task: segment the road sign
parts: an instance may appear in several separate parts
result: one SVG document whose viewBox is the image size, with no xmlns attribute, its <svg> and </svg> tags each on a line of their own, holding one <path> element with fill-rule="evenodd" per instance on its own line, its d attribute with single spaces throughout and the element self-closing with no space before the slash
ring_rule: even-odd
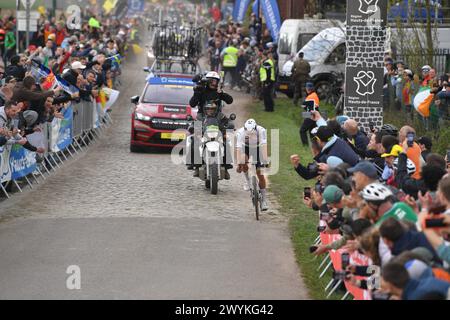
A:
<svg viewBox="0 0 450 320">
<path fill-rule="evenodd" d="M 40 13 L 37 11 L 30 11 L 30 19 L 33 20 L 39 20 L 40 16 Z M 26 10 L 19 10 L 21 11 L 17 11 L 17 18 L 20 19 L 26 19 Z"/>
<path fill-rule="evenodd" d="M 26 32 L 27 31 L 26 22 L 27 22 L 26 19 L 18 19 L 18 31 L 22 31 Z M 37 24 L 37 20 L 30 20 L 30 27 L 29 31 L 32 32 L 37 32 L 38 30 Z"/>
</svg>

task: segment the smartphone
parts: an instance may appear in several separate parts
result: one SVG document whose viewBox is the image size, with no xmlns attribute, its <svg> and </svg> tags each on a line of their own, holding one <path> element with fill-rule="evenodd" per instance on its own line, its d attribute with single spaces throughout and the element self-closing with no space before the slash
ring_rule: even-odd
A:
<svg viewBox="0 0 450 320">
<path fill-rule="evenodd" d="M 430 218 L 425 220 L 425 228 L 443 228 L 447 227 L 447 226 L 444 221 L 444 218 Z"/>
<path fill-rule="evenodd" d="M 302 112 L 302 118 L 305 119 L 311 119 L 312 113 L 310 112 Z"/>
<path fill-rule="evenodd" d="M 317 246 L 312 246 L 309 248 L 309 252 L 311 253 L 313 253 L 319 248 Z"/>
<path fill-rule="evenodd" d="M 308 198 L 311 199 L 311 188 L 309 187 L 305 187 L 304 190 L 304 199 Z"/>
<path fill-rule="evenodd" d="M 407 143 L 408 147 L 413 147 L 414 144 L 415 134 L 410 132 L 410 133 L 407 134 Z"/>
<path fill-rule="evenodd" d="M 341 258 L 341 262 L 342 270 L 344 270 L 345 271 L 350 264 L 350 256 L 348 252 L 344 252 L 343 254 L 342 252 Z"/>
</svg>

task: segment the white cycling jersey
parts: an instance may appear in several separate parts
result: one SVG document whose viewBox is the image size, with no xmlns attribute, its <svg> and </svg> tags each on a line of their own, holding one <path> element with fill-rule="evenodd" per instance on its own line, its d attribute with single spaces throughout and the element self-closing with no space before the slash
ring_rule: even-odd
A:
<svg viewBox="0 0 450 320">
<path fill-rule="evenodd" d="M 242 149 L 246 146 L 254 147 L 258 147 L 258 141 L 260 146 L 268 144 L 267 143 L 267 130 L 263 127 L 258 125 L 255 133 L 253 133 L 249 134 L 245 129 L 246 128 L 242 128 L 237 131 L 237 142 L 236 147 L 240 149 Z M 258 135 L 259 137 L 259 141 L 258 140 Z"/>
</svg>

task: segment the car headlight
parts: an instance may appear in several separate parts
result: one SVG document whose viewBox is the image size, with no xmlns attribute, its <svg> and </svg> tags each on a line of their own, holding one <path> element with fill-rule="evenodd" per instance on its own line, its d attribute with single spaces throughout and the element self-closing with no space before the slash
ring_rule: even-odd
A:
<svg viewBox="0 0 450 320">
<path fill-rule="evenodd" d="M 140 113 L 136 112 L 135 114 L 135 118 L 136 120 L 149 121 L 151 120 L 151 117 L 149 116 L 144 115 Z"/>
</svg>

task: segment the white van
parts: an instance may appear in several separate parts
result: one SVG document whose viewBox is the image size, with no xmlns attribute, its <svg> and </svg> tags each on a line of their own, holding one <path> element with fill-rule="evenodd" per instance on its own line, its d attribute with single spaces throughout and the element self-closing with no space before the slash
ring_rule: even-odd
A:
<svg viewBox="0 0 450 320">
<path fill-rule="evenodd" d="M 343 23 L 337 20 L 315 19 L 289 19 L 284 21 L 281 27 L 278 45 L 278 57 L 279 55 L 278 70 L 281 71 L 285 63 L 293 56 L 316 35 L 323 30 L 332 27 L 343 27 Z"/>
<path fill-rule="evenodd" d="M 310 63 L 311 67 L 310 77 L 315 86 L 320 98 L 323 98 L 331 89 L 332 73 L 345 73 L 346 47 L 346 36 L 344 27 L 333 27 L 322 30 L 295 53 L 295 58 L 298 57 L 298 53 L 304 52 L 304 59 Z M 276 89 L 286 94 L 292 98 L 294 89 L 291 79 L 292 72 L 291 71 L 294 59 L 287 61 L 281 69 L 277 80 Z"/>
</svg>

